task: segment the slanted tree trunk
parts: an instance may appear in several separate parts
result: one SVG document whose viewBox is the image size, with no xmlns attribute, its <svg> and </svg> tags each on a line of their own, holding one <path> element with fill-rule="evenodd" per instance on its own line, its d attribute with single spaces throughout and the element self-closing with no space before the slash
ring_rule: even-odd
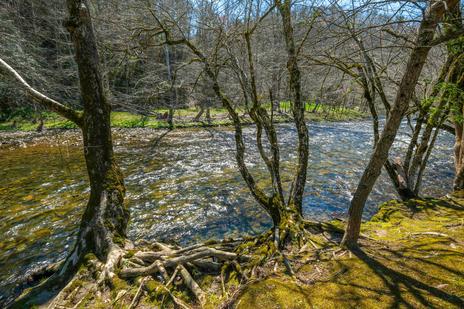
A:
<svg viewBox="0 0 464 309">
<path fill-rule="evenodd" d="M 455 129 L 455 142 L 454 151 L 455 169 L 454 190 L 459 191 L 464 190 L 464 120 L 463 122 L 464 114 L 464 54 L 461 49 L 461 53 L 457 58 L 453 64 L 450 74 L 449 83 L 452 83 L 456 87 L 455 92 L 450 99 L 450 104 L 454 104 L 452 109 L 454 112 L 453 118 Z M 464 38 L 460 39 L 464 41 Z"/>
<path fill-rule="evenodd" d="M 84 111 L 82 115 L 39 93 L 31 88 L 25 82 L 25 87 L 35 99 L 76 123 L 81 127 L 83 134 L 84 152 L 91 190 L 88 202 L 82 218 L 76 242 L 72 251 L 68 256 L 58 271 L 44 282 L 16 300 L 14 306 L 19 307 L 27 307 L 45 302 L 55 295 L 74 274 L 87 253 L 94 253 L 105 265 L 101 279 L 111 278 L 114 269 L 122 255 L 121 248 L 124 244 L 129 213 L 123 203 L 125 190 L 122 174 L 114 159 L 110 122 L 110 105 L 107 101 L 104 89 L 96 43 L 87 0 L 67 0 L 67 5 L 69 12 L 69 19 L 66 24 L 74 44 L 76 61 L 78 65 L 81 95 L 84 106 Z"/>
<path fill-rule="evenodd" d="M 413 94 L 414 90 L 431 47 L 437 25 L 442 18 L 447 8 L 451 8 L 455 6 L 458 0 L 449 0 L 445 2 L 433 2 L 427 11 L 420 25 L 414 47 L 410 54 L 404 75 L 400 84 L 397 95 L 382 133 L 368 164 L 361 178 L 350 205 L 348 222 L 342 242 L 342 246 L 353 247 L 357 246 L 357 241 L 359 236 L 363 210 L 367 199 L 388 157 L 388 153 L 394 141 L 402 119 L 408 107 Z"/>
<path fill-rule="evenodd" d="M 417 196 L 414 191 L 411 187 L 408 181 L 408 177 L 400 158 L 395 158 L 393 162 L 387 159 L 385 164 L 385 168 L 389 176 L 392 181 L 395 188 L 401 200 L 406 201 L 410 199 L 416 198 Z"/>
<path fill-rule="evenodd" d="M 199 108 L 200 106 L 200 110 L 194 118 L 193 121 L 196 122 L 200 121 L 200 119 L 203 114 L 205 110 L 202 103 L 201 105 L 200 103 Z"/>
<path fill-rule="evenodd" d="M 453 60 L 450 67 L 445 86 L 446 98 L 451 106 L 452 113 L 451 115 L 454 126 L 455 137 L 454 154 L 455 167 L 454 190 L 459 191 L 464 190 L 464 104 L 464 35 L 447 43 L 448 54 Z M 456 7 L 447 17 L 447 26 L 446 31 L 450 31 L 463 28 L 462 13 L 460 7 Z"/>
</svg>

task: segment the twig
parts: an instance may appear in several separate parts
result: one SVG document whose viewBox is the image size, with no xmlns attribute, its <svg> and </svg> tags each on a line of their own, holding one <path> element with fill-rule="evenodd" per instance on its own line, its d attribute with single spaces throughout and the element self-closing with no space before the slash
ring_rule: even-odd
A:
<svg viewBox="0 0 464 309">
<path fill-rule="evenodd" d="M 192 277 L 188 271 L 184 266 L 179 266 L 180 272 L 186 285 L 192 292 L 198 300 L 203 307 L 204 303 L 205 305 L 206 297 L 203 291 L 197 283 Z"/>
<path fill-rule="evenodd" d="M 410 236 L 421 235 L 430 235 L 443 237 L 450 238 L 452 238 L 448 235 L 443 233 L 435 232 L 417 232 L 415 233 L 411 233 Z"/>
<path fill-rule="evenodd" d="M 166 286 L 162 285 L 161 286 L 170 296 L 173 299 L 174 303 L 181 307 L 185 309 L 192 309 L 182 301 L 173 295 L 169 289 Z"/>
<path fill-rule="evenodd" d="M 149 277 L 145 277 L 141 279 L 141 282 L 139 287 L 131 303 L 128 308 L 128 309 L 132 309 L 136 307 L 139 301 L 142 294 L 142 290 L 145 282 L 148 278 Z"/>
<path fill-rule="evenodd" d="M 176 267 L 171 277 L 167 283 L 166 282 L 166 287 L 170 287 L 169 286 L 174 280 L 179 270 L 179 266 L 177 267 Z"/>
</svg>

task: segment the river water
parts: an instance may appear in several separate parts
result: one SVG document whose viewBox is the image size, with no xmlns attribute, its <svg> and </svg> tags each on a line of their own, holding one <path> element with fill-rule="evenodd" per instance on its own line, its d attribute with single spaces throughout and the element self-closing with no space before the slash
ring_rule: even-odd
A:
<svg viewBox="0 0 464 309">
<path fill-rule="evenodd" d="M 164 135 L 162 131 L 149 129 L 115 130 L 115 152 L 124 172 L 127 189 L 127 201 L 131 214 L 128 234 L 130 239 L 165 240 L 187 243 L 203 239 L 257 234 L 270 227 L 270 220 L 255 203 L 235 167 L 233 130 L 227 129 L 199 129 L 175 130 Z M 89 191 L 78 131 L 65 137 L 57 135 L 51 143 L 38 144 L 24 148 L 0 149 L 0 302 L 11 294 L 17 281 L 32 269 L 64 257 L 72 245 Z M 304 213 L 307 218 L 322 220 L 345 217 L 351 196 L 370 155 L 372 147 L 371 125 L 369 121 L 338 123 L 310 123 L 310 158 L 304 203 Z M 424 179 L 424 195 L 443 196 L 451 189 L 453 173 L 452 154 L 453 137 L 444 132 L 439 138 Z M 294 151 L 296 132 L 291 124 L 278 125 L 282 162 L 282 172 L 285 188 L 289 188 L 296 155 Z M 244 129 L 247 147 L 247 164 L 262 186 L 269 185 L 266 171 L 254 146 L 254 128 L 248 127 Z M 396 197 L 387 176 L 382 175 L 370 197 L 365 213 L 366 220 L 376 211 L 378 204 Z M 400 134 L 392 151 L 399 152 L 407 146 L 408 134 Z"/>
</svg>

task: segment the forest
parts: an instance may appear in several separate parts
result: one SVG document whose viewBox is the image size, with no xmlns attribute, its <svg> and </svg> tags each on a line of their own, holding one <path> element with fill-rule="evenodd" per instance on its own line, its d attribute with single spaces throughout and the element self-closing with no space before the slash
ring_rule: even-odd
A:
<svg viewBox="0 0 464 309">
<path fill-rule="evenodd" d="M 350 0 L 125 0 L 1 0 L 0 11 L 0 308 L 464 308 L 464 4 L 457 0 Z"/>
</svg>

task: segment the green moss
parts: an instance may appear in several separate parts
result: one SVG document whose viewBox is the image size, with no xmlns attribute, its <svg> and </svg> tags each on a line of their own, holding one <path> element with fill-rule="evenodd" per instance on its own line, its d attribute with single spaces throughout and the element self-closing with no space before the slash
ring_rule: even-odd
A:
<svg viewBox="0 0 464 309">
<path fill-rule="evenodd" d="M 391 201 L 381 206 L 379 212 L 368 222 L 362 225 L 362 233 L 370 238 L 361 240 L 361 250 L 335 254 L 318 255 L 318 262 L 305 265 L 298 269 L 297 276 L 308 284 L 292 281 L 282 274 L 248 286 L 237 302 L 238 308 L 388 308 L 396 307 L 425 308 L 464 308 L 464 242 L 464 200 L 457 197 L 450 199 L 428 199 L 412 200 L 407 202 Z M 310 238 L 320 246 L 327 248 L 326 244 L 315 235 Z M 335 223 L 338 230 L 340 223 Z"/>
<path fill-rule="evenodd" d="M 312 302 L 307 296 L 307 292 L 301 287 L 290 281 L 286 281 L 282 278 L 278 279 L 270 278 L 249 286 L 238 302 L 236 308 L 241 309 L 245 309 L 252 308 L 257 309 L 264 308 L 262 309 L 283 308 L 311 308 Z"/>
</svg>

